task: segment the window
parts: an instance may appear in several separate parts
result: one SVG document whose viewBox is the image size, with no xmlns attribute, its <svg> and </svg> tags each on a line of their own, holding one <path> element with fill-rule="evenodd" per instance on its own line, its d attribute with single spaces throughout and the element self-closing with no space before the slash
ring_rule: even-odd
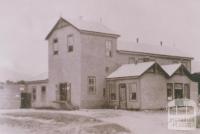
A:
<svg viewBox="0 0 200 134">
<path fill-rule="evenodd" d="M 107 89 L 103 88 L 103 97 L 106 97 L 106 90 Z"/>
<path fill-rule="evenodd" d="M 172 83 L 168 83 L 167 86 L 167 100 L 169 101 L 173 100 L 173 84 Z"/>
<path fill-rule="evenodd" d="M 95 94 L 96 90 L 96 77 L 94 76 L 89 76 L 88 79 L 88 90 L 89 94 Z"/>
<path fill-rule="evenodd" d="M 36 87 L 33 87 L 32 90 L 32 98 L 34 102 L 36 99 Z"/>
<path fill-rule="evenodd" d="M 184 98 L 190 99 L 190 88 L 189 84 L 184 84 Z"/>
<path fill-rule="evenodd" d="M 128 85 L 129 91 L 129 100 L 136 100 L 136 97 L 137 87 L 136 83 L 131 83 Z"/>
<path fill-rule="evenodd" d="M 109 72 L 109 67 L 105 67 L 105 72 L 109 73 L 107 72 Z"/>
<path fill-rule="evenodd" d="M 114 83 L 110 83 L 109 85 L 110 95 L 110 100 L 117 100 L 116 89 L 115 84 Z"/>
<path fill-rule="evenodd" d="M 53 55 L 58 55 L 58 39 L 56 37 L 53 41 Z"/>
<path fill-rule="evenodd" d="M 129 62 L 127 63 L 131 64 L 136 63 L 136 61 L 135 57 L 129 57 Z"/>
<path fill-rule="evenodd" d="M 183 98 L 183 84 L 179 83 L 175 83 L 177 84 L 174 84 L 174 98 L 177 99 Z"/>
<path fill-rule="evenodd" d="M 112 42 L 109 40 L 107 40 L 106 43 L 106 56 L 108 57 L 112 57 Z"/>
<path fill-rule="evenodd" d="M 46 86 L 42 86 L 41 89 L 41 100 L 45 100 L 46 92 Z"/>
<path fill-rule="evenodd" d="M 151 60 L 148 58 L 143 58 L 143 62 L 147 62 Z"/>
<path fill-rule="evenodd" d="M 74 47 L 73 49 L 74 41 L 74 36 L 71 34 L 67 36 L 67 42 L 68 52 L 73 52 L 73 51 Z"/>
</svg>

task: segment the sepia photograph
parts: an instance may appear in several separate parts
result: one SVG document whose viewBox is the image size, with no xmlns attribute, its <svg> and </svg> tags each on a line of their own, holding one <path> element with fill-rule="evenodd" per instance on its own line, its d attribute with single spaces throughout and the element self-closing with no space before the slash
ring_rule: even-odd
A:
<svg viewBox="0 0 200 134">
<path fill-rule="evenodd" d="M 200 0 L 0 0 L 0 134 L 200 134 L 200 7 Z"/>
</svg>

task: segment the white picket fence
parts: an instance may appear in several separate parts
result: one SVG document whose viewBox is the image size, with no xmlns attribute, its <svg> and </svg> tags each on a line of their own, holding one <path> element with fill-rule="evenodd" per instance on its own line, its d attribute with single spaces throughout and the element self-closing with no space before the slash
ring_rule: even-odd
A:
<svg viewBox="0 0 200 134">
<path fill-rule="evenodd" d="M 184 99 L 180 100 L 174 100 L 168 103 L 168 129 L 179 130 L 192 130 L 196 129 L 197 125 L 197 106 L 195 102 L 191 100 L 187 99 Z M 181 105 L 177 104 L 176 101 L 182 102 L 181 103 Z"/>
</svg>

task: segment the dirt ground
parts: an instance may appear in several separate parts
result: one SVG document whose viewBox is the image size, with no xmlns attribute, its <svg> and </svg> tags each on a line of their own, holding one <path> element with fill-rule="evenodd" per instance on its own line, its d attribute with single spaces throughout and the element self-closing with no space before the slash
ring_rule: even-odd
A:
<svg viewBox="0 0 200 134">
<path fill-rule="evenodd" d="M 169 130 L 167 126 L 167 111 L 131 111 L 121 110 L 99 109 L 95 109 L 91 110 L 83 109 L 84 110 L 70 111 L 63 111 L 41 110 L 16 110 L 0 111 L 0 134 L 28 134 L 26 133 L 33 134 L 126 134 L 130 133 L 135 134 L 200 134 L 200 120 L 198 115 L 199 126 L 196 130 L 186 131 Z"/>
</svg>

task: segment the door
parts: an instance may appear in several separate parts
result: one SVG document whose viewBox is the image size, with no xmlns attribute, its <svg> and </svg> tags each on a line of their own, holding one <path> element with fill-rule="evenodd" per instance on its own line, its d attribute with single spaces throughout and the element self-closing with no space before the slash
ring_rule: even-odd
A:
<svg viewBox="0 0 200 134">
<path fill-rule="evenodd" d="M 31 94 L 29 93 L 23 93 L 22 91 L 21 96 L 21 108 L 31 108 Z"/>
<path fill-rule="evenodd" d="M 119 85 L 119 108 L 122 109 L 126 109 L 127 107 L 127 97 L 126 92 L 127 88 L 126 90 L 126 84 L 124 83 L 120 84 Z"/>
<path fill-rule="evenodd" d="M 71 100 L 71 84 L 69 83 L 61 83 L 59 87 L 60 95 L 60 101 L 66 101 L 70 102 Z"/>
</svg>

